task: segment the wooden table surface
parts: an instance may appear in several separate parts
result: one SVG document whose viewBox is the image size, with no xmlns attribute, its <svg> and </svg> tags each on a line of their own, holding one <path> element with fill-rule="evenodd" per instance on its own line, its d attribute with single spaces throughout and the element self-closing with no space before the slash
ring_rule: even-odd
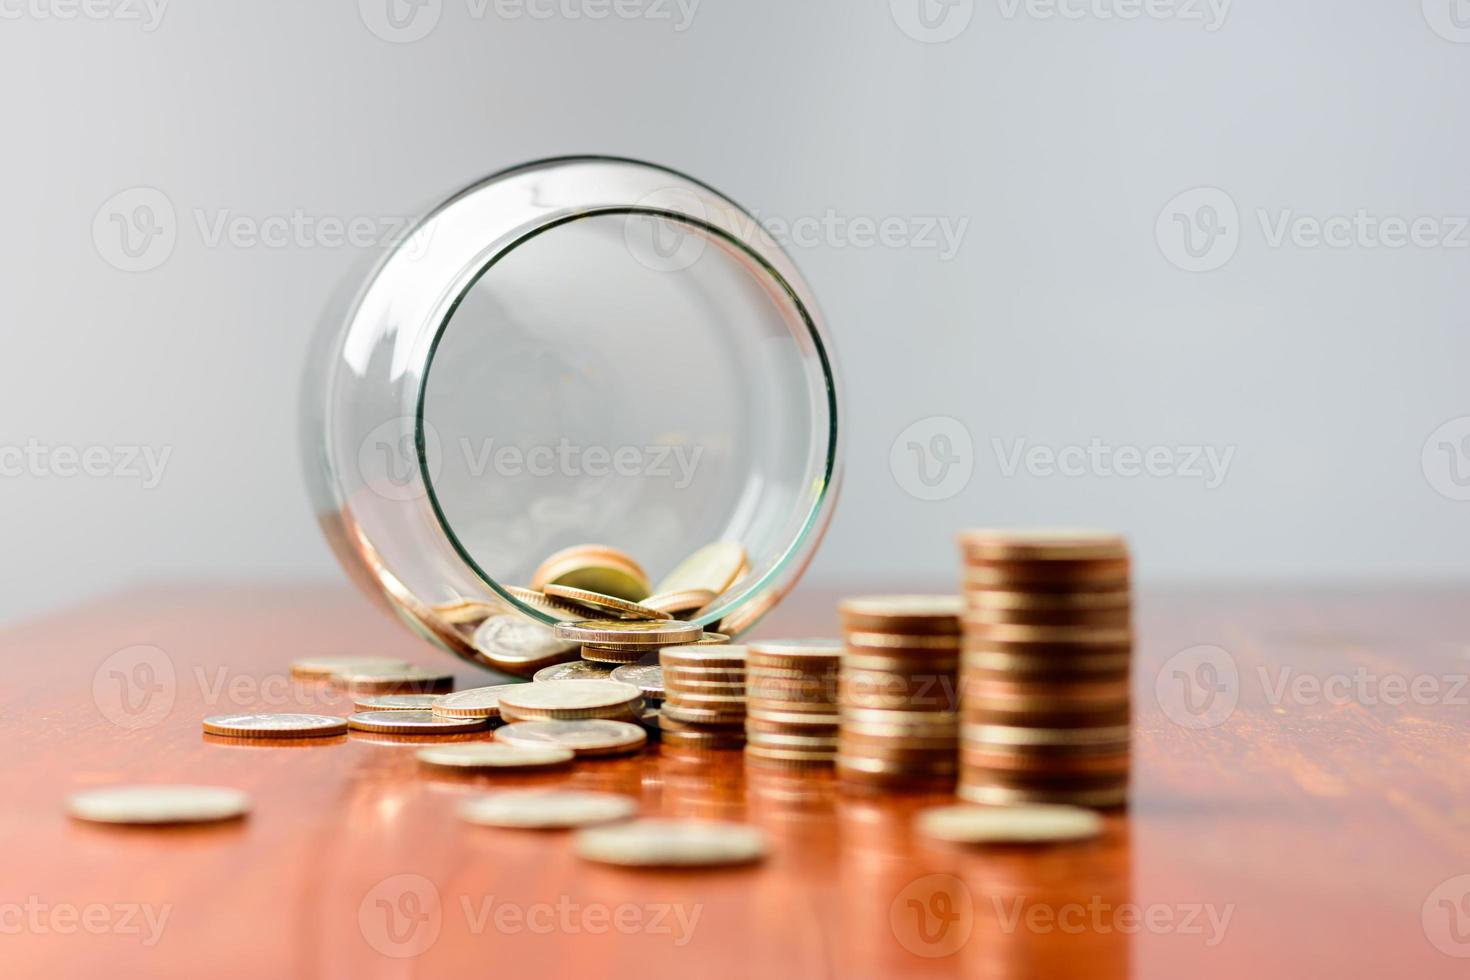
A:
<svg viewBox="0 0 1470 980">
<path fill-rule="evenodd" d="M 1274 977 L 1466 977 L 1470 972 L 1470 611 L 1465 591 L 1141 592 L 1133 803 L 1096 842 L 1035 850 L 954 848 L 913 834 L 911 814 L 930 799 L 852 795 L 820 777 L 746 771 L 737 752 L 704 765 L 658 756 L 582 763 L 563 775 L 508 778 L 431 776 L 414 762 L 413 741 L 353 735 L 298 745 L 233 743 L 201 734 L 202 715 L 247 710 L 350 711 L 331 689 L 289 681 L 287 663 L 304 654 L 379 653 L 456 666 L 342 588 L 209 588 L 139 591 L 0 632 L 0 718 L 8 748 L 0 826 L 0 959 L 5 977 L 666 977 Z M 774 854 L 756 868 L 676 873 L 626 870 L 580 862 L 564 834 L 472 828 L 452 816 L 455 800 L 490 787 L 526 784 L 612 790 L 640 797 L 645 812 L 747 820 L 770 833 Z M 256 807 L 244 822 L 196 829 L 116 829 L 73 822 L 62 810 L 68 792 L 122 782 L 203 782 L 247 789 Z M 800 591 L 759 628 L 759 635 L 833 633 L 835 595 Z M 464 664 L 461 688 L 490 677 Z"/>
</svg>

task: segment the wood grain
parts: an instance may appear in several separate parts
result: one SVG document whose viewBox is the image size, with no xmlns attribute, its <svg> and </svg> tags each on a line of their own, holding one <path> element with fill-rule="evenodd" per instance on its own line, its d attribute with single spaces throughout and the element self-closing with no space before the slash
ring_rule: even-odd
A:
<svg viewBox="0 0 1470 980">
<path fill-rule="evenodd" d="M 736 752 L 701 763 L 664 756 L 583 762 L 566 774 L 509 778 L 430 775 L 413 761 L 412 740 L 370 735 L 254 746 L 202 735 L 202 715 L 240 710 L 351 711 L 328 687 L 289 681 L 286 664 L 304 654 L 372 653 L 447 662 L 344 589 L 209 588 L 137 592 L 38 620 L 0 633 L 0 717 L 8 747 L 1 826 L 0 951 L 6 977 L 435 977 L 463 975 L 768 977 L 1465 977 L 1470 951 L 1470 871 L 1470 688 L 1470 609 L 1464 592 L 1144 592 L 1139 609 L 1134 802 L 1098 842 L 1033 851 L 963 849 L 923 841 L 909 829 L 915 809 L 943 799 L 854 795 L 823 777 L 746 770 Z M 456 798 L 501 785 L 577 786 L 635 794 L 649 813 L 746 819 L 771 833 L 775 854 L 761 866 L 716 872 L 644 873 L 579 862 L 567 836 L 467 827 L 451 814 Z M 233 825 L 185 830 L 114 829 L 71 822 L 62 810 L 68 792 L 121 781 L 236 785 L 255 796 L 253 815 Z M 1239 704 L 1220 725 L 1196 729 L 1177 725 L 1161 707 L 1155 680 L 1177 652 L 1203 643 L 1223 647 L 1238 671 Z M 797 594 L 760 627 L 763 635 L 834 633 L 834 595 Z M 491 675 L 463 668 L 460 687 L 490 682 Z M 152 936 L 139 908 L 168 916 Z M 1395 676 L 1420 687 L 1400 700 Z"/>
</svg>

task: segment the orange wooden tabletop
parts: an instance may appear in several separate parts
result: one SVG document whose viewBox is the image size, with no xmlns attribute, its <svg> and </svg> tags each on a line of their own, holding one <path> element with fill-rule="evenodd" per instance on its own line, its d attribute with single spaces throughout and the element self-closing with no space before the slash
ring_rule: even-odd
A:
<svg viewBox="0 0 1470 980">
<path fill-rule="evenodd" d="M 6 791 L 0 813 L 0 959 L 5 977 L 698 977 L 1329 977 L 1466 977 L 1470 972 L 1470 612 L 1464 591 L 1141 592 L 1133 802 L 1097 842 L 1040 849 L 969 849 L 932 843 L 911 832 L 913 811 L 938 799 L 852 795 L 825 777 L 746 770 L 737 752 L 703 765 L 659 755 L 585 762 L 559 776 L 456 778 L 425 773 L 413 759 L 413 739 L 353 735 L 301 744 L 246 744 L 202 735 L 202 715 L 247 710 L 351 711 L 342 694 L 287 678 L 287 664 L 303 654 L 386 653 L 433 665 L 456 664 L 461 688 L 492 677 L 428 648 L 345 589 L 208 588 L 136 592 L 0 632 Z M 579 861 L 566 834 L 483 829 L 458 822 L 452 804 L 465 795 L 501 785 L 573 786 L 635 794 L 646 812 L 747 820 L 770 833 L 773 855 L 755 868 L 675 873 L 617 869 Z M 256 800 L 251 816 L 234 824 L 191 829 L 123 829 L 81 824 L 63 814 L 64 797 L 80 788 L 153 780 L 242 787 Z M 834 633 L 835 595 L 799 592 L 761 625 L 758 635 Z"/>
</svg>

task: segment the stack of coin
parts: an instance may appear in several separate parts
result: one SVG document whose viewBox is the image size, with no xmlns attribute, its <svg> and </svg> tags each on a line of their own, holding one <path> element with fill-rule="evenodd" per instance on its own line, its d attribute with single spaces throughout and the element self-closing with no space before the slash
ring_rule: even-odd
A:
<svg viewBox="0 0 1470 980">
<path fill-rule="evenodd" d="M 839 607 L 844 634 L 845 652 L 840 671 L 840 726 L 837 771 L 845 782 L 881 788 L 932 788 L 952 784 L 957 769 L 958 717 L 957 673 L 959 657 L 961 600 L 954 596 L 883 596 L 844 600 Z"/>
<path fill-rule="evenodd" d="M 716 749 L 739 748 L 743 745 L 746 713 L 746 646 L 724 644 L 698 644 L 666 647 L 659 652 L 664 695 L 659 720 L 661 738 L 665 746 L 690 749 Z"/>
<path fill-rule="evenodd" d="M 838 676 L 843 646 L 839 641 L 812 639 L 751 642 L 747 648 L 745 758 L 754 764 L 787 769 L 827 766 L 835 761 L 838 745 Z"/>
<path fill-rule="evenodd" d="M 1126 803 L 1129 773 L 1131 629 L 1130 561 L 1125 540 L 1115 533 L 1082 531 L 982 531 L 963 532 L 958 538 L 964 561 L 965 594 L 961 771 L 958 795 L 969 801 L 994 804 L 1055 803 L 1102 807 Z"/>
</svg>

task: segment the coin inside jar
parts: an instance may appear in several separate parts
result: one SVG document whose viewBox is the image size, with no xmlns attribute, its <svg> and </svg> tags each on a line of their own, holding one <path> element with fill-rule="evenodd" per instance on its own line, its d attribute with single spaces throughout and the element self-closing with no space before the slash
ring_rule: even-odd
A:
<svg viewBox="0 0 1470 980">
<path fill-rule="evenodd" d="M 547 595 L 586 607 L 596 612 L 607 612 L 618 616 L 640 620 L 664 620 L 673 618 L 670 614 L 625 599 L 588 590 L 553 584 L 544 587 Z"/>
<path fill-rule="evenodd" d="M 747 566 L 747 553 L 743 546 L 733 541 L 719 541 L 702 547 L 682 561 L 655 587 L 656 595 L 697 589 L 712 593 L 712 598 L 722 593 L 735 582 Z"/>
<path fill-rule="evenodd" d="M 578 643 L 611 646 L 667 646 L 687 643 L 700 639 L 703 631 L 697 624 L 663 618 L 662 620 L 591 620 L 558 624 L 555 628 L 556 635 L 561 639 Z"/>
<path fill-rule="evenodd" d="M 550 556 L 534 572 L 530 586 L 544 593 L 549 585 L 557 584 L 587 590 L 636 602 L 648 596 L 651 592 L 647 575 L 633 558 L 621 550 L 606 545 L 586 544 L 569 547 Z"/>
<path fill-rule="evenodd" d="M 533 681 L 540 682 L 556 680 L 587 679 L 621 679 L 615 677 L 616 671 L 611 664 L 596 663 L 584 660 L 580 660 L 549 666 L 537 671 L 533 677 Z"/>
<path fill-rule="evenodd" d="M 496 740 L 514 745 L 534 745 L 553 744 L 569 748 L 578 756 L 592 757 L 625 754 L 638 751 L 647 743 L 647 733 L 641 725 L 628 722 L 604 719 L 517 721 L 500 728 L 495 733 Z"/>
</svg>

